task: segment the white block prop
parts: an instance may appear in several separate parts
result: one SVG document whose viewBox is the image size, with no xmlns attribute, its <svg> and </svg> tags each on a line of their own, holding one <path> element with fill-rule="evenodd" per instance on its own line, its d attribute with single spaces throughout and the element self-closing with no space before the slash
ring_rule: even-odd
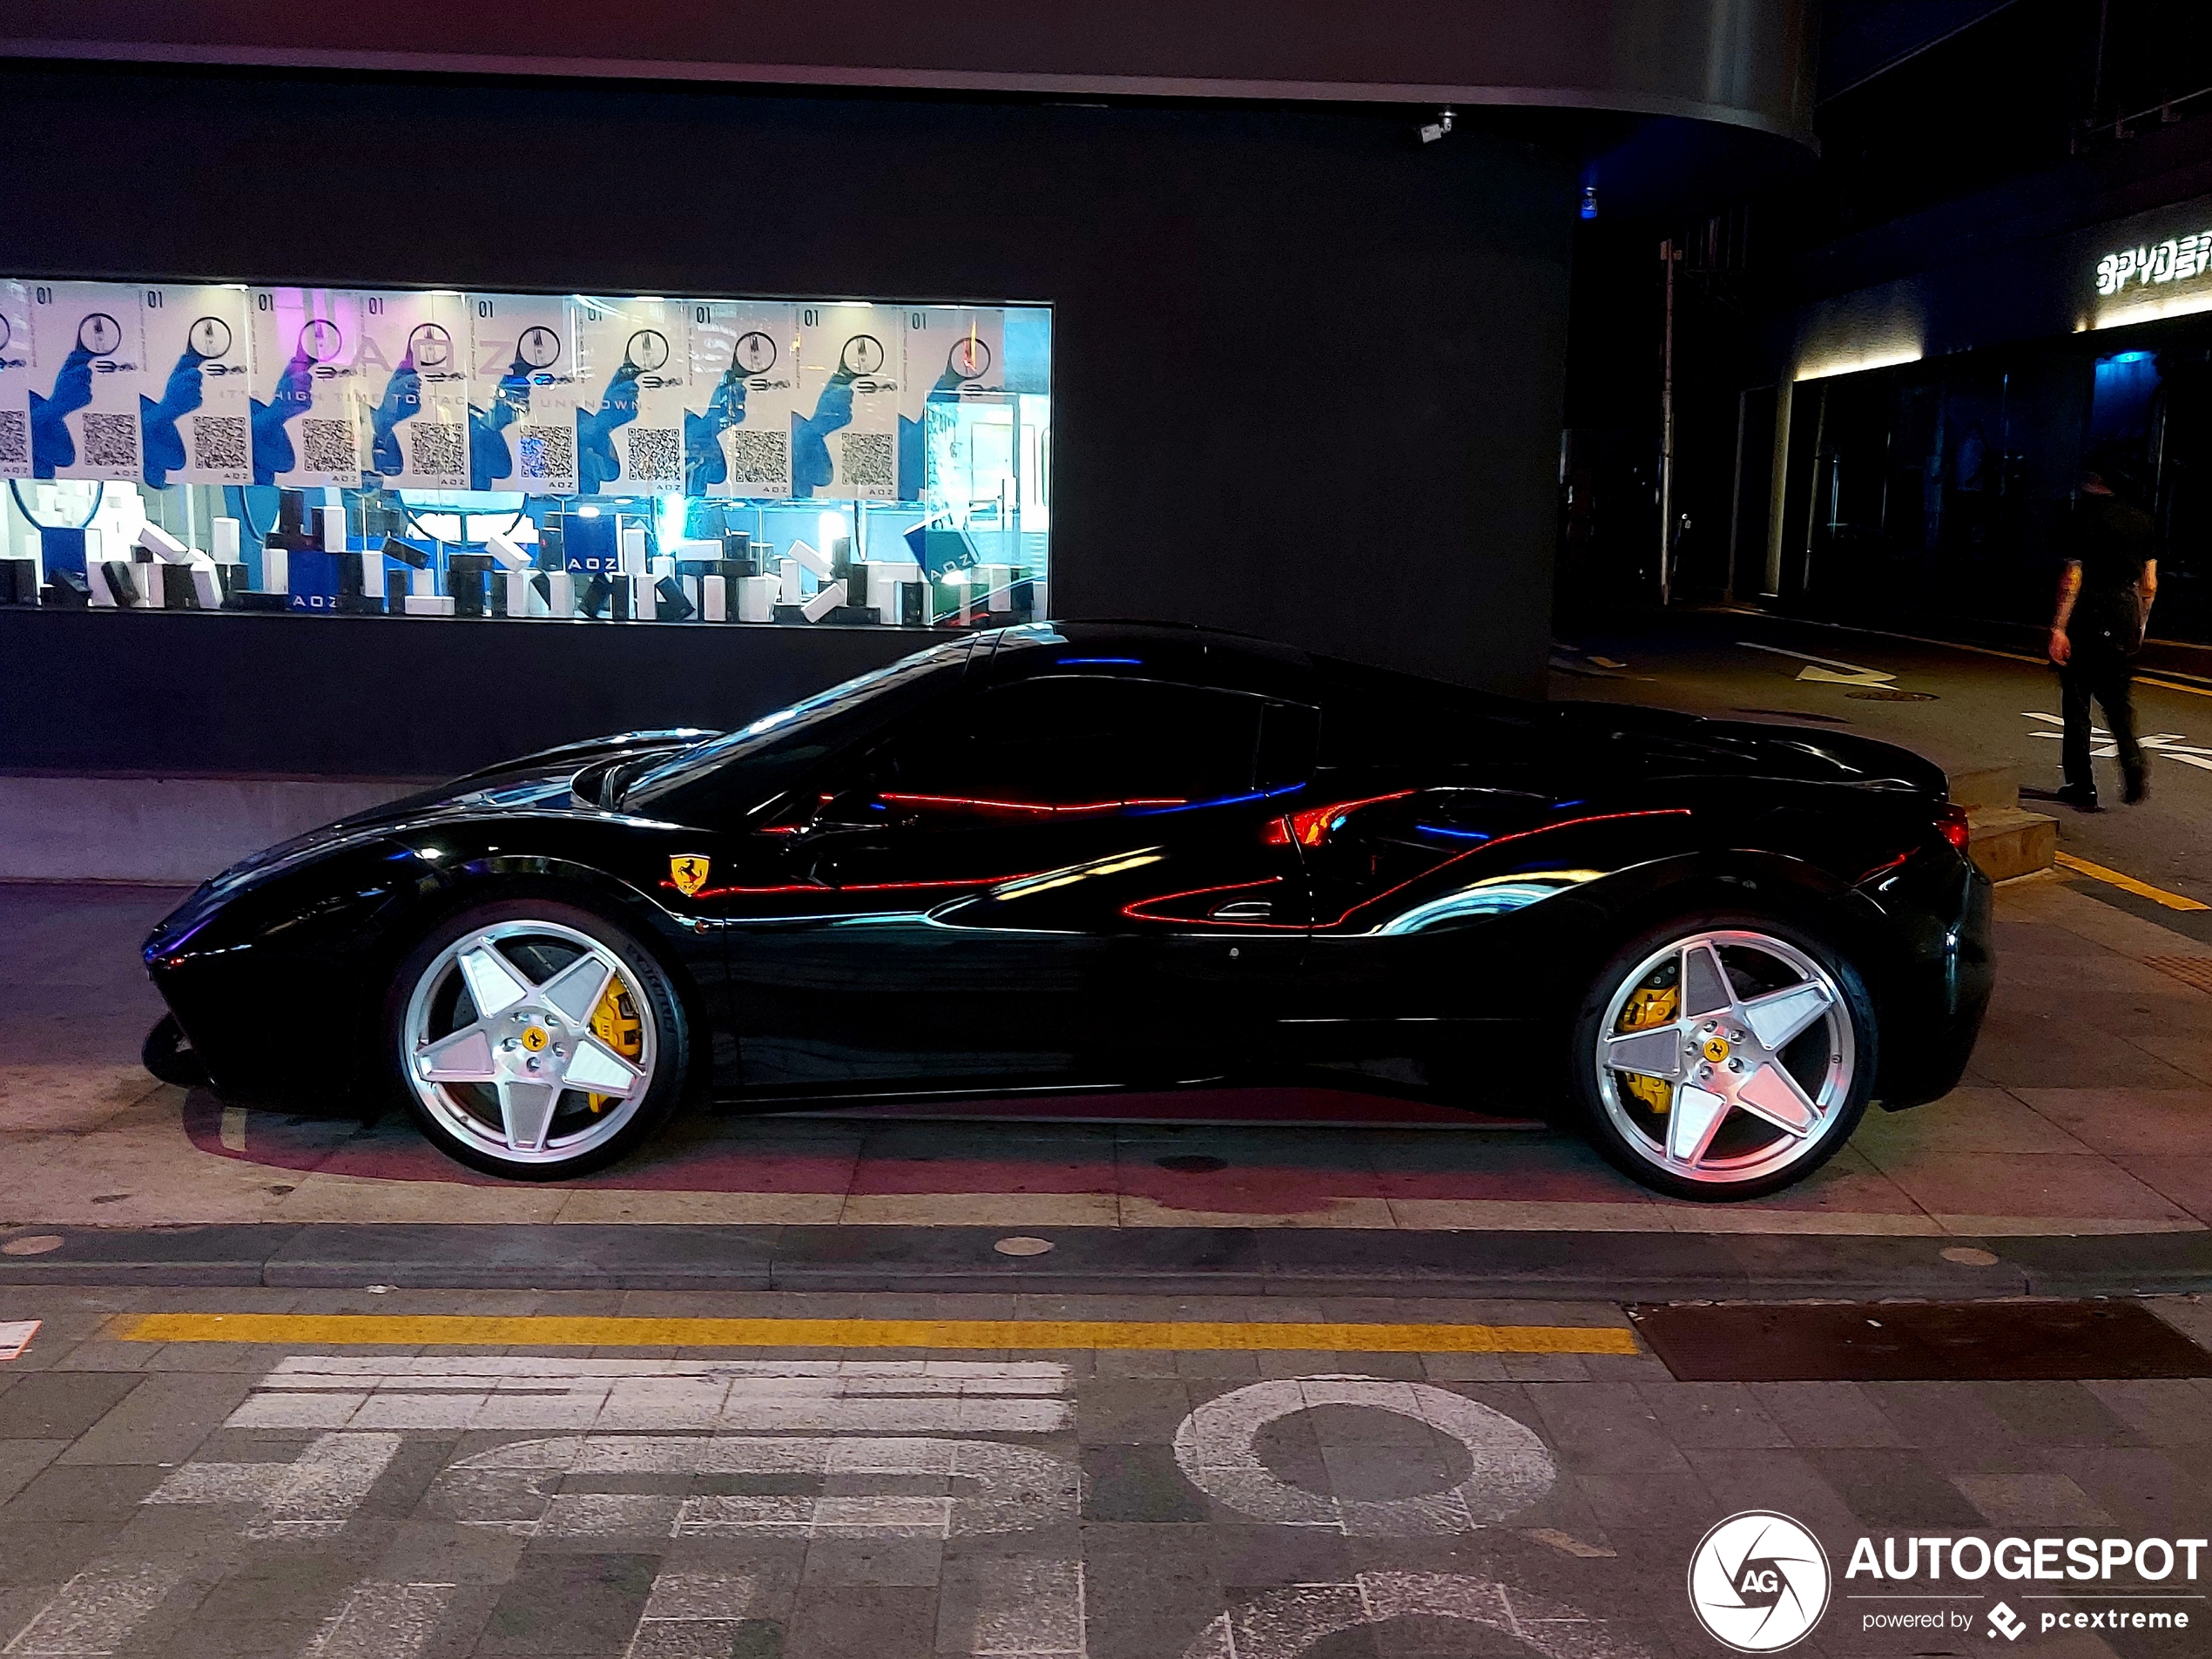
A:
<svg viewBox="0 0 2212 1659">
<path fill-rule="evenodd" d="M 165 563 L 187 563 L 195 555 L 186 545 L 158 525 L 149 523 L 140 527 L 136 538 L 136 545 L 153 554 L 156 558 Z"/>
<path fill-rule="evenodd" d="M 436 574 L 434 567 L 410 568 L 408 577 L 409 587 L 408 598 L 436 597 Z M 416 613 L 410 603 L 408 614 L 435 614 L 428 612 Z"/>
<path fill-rule="evenodd" d="M 501 531 L 491 531 L 485 537 L 486 551 L 502 569 L 509 572 L 527 570 L 532 563 L 530 556 L 519 544 Z"/>
<path fill-rule="evenodd" d="M 706 622 L 718 623 L 728 620 L 727 597 L 727 580 L 719 575 L 710 575 L 699 580 L 699 607 L 702 618 Z"/>
<path fill-rule="evenodd" d="M 989 612 L 1003 612 L 1012 610 L 1010 587 L 1012 567 L 1004 565 L 985 565 L 979 568 L 984 593 L 985 609 Z"/>
<path fill-rule="evenodd" d="M 288 593 L 288 550 L 281 548 L 264 548 L 261 556 L 262 581 L 260 591 L 273 593 Z"/>
<path fill-rule="evenodd" d="M 665 555 L 655 556 L 647 561 L 646 573 L 657 580 L 675 576 L 676 572 L 674 557 Z"/>
<path fill-rule="evenodd" d="M 548 577 L 549 595 L 545 603 L 547 614 L 556 619 L 572 619 L 575 615 L 574 575 L 566 571 L 550 572 Z"/>
<path fill-rule="evenodd" d="M 738 578 L 737 619 L 741 622 L 759 623 L 772 622 L 779 587 L 779 579 L 769 575 Z"/>
<path fill-rule="evenodd" d="M 347 539 L 345 513 L 342 508 L 319 508 L 321 546 L 326 552 L 342 553 L 347 550 Z"/>
<path fill-rule="evenodd" d="M 813 598 L 806 602 L 802 608 L 802 613 L 809 623 L 817 622 L 845 603 L 846 585 L 842 580 L 830 582 L 820 589 Z"/>
<path fill-rule="evenodd" d="M 455 613 L 455 602 L 451 596 L 427 595 L 411 592 L 404 597 L 404 613 L 410 616 L 452 617 Z"/>
<path fill-rule="evenodd" d="M 826 583 L 832 579 L 833 563 L 829 557 L 819 552 L 803 540 L 797 540 L 792 545 L 788 556 L 815 575 L 819 581 Z"/>
<path fill-rule="evenodd" d="M 801 580 L 802 566 L 797 558 L 786 558 L 780 562 L 779 583 L 779 603 L 795 605 L 803 603 Z"/>
<path fill-rule="evenodd" d="M 533 576 L 528 571 L 510 570 L 504 573 L 505 615 L 512 619 L 546 615 L 546 606 L 536 591 Z"/>
<path fill-rule="evenodd" d="M 212 556 L 218 564 L 240 563 L 239 521 L 233 518 L 218 516 L 212 521 Z"/>
<path fill-rule="evenodd" d="M 657 579 L 650 575 L 637 575 L 624 578 L 631 583 L 631 618 L 636 621 L 648 622 L 657 620 L 657 595 L 655 586 Z"/>
<path fill-rule="evenodd" d="M 213 562 L 196 556 L 190 563 L 191 577 L 195 599 L 200 609 L 212 610 L 221 609 L 225 597 L 219 573 Z"/>
<path fill-rule="evenodd" d="M 646 533 L 643 526 L 624 526 L 620 529 L 618 535 L 621 574 L 630 576 L 644 575 L 646 570 Z"/>
<path fill-rule="evenodd" d="M 380 548 L 358 554 L 361 573 L 361 592 L 368 600 L 381 601 L 386 597 L 387 557 Z"/>
<path fill-rule="evenodd" d="M 863 567 L 867 572 L 867 603 L 876 608 L 886 624 L 897 625 L 901 620 L 903 591 L 907 586 L 922 582 L 921 565 L 912 561 L 869 562 Z"/>
</svg>

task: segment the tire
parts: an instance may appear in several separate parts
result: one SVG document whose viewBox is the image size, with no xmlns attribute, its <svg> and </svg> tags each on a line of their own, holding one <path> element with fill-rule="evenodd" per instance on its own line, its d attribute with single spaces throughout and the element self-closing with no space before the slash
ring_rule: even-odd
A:
<svg viewBox="0 0 2212 1659">
<path fill-rule="evenodd" d="M 471 1168 L 517 1180 L 556 1180 L 581 1175 L 619 1160 L 651 1136 L 676 1108 L 689 1069 L 689 1032 L 685 1011 L 670 976 L 649 946 L 607 916 L 555 900 L 527 898 L 476 905 L 449 918 L 423 938 L 395 971 L 384 1007 L 380 1046 L 419 1125 L 441 1151 Z"/>
<path fill-rule="evenodd" d="M 174 1014 L 165 1014 L 148 1033 L 142 1048 L 142 1063 L 145 1070 L 163 1082 L 185 1088 L 206 1086 L 211 1080 L 205 1062 L 192 1048 Z"/>
<path fill-rule="evenodd" d="M 1878 1059 L 1877 1023 L 1864 979 L 1848 958 L 1811 931 L 1780 919 L 1720 911 L 1681 916 L 1628 940 L 1595 974 L 1575 1013 L 1568 1058 L 1568 1094 L 1578 1127 L 1608 1160 L 1638 1183 L 1675 1197 L 1714 1203 L 1754 1197 L 1791 1185 L 1817 1169 L 1850 1139 L 1865 1111 Z"/>
</svg>

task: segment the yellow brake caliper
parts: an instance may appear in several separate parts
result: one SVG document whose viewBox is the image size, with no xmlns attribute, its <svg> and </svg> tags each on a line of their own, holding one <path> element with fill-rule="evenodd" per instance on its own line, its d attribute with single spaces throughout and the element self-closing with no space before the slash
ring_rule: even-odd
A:
<svg viewBox="0 0 2212 1659">
<path fill-rule="evenodd" d="M 634 1064 L 639 1061 L 643 1049 L 643 1029 L 631 995 L 618 978 L 610 977 L 606 989 L 592 1014 L 590 1023 L 593 1035 L 615 1052 Z M 617 1097 L 592 1093 L 588 1097 L 589 1109 L 596 1115 Z"/>
<path fill-rule="evenodd" d="M 1641 986 L 1633 994 L 1621 1018 L 1615 1035 L 1627 1035 L 1635 1031 L 1671 1023 L 1677 1016 L 1679 997 L 1678 986 L 1669 984 L 1662 987 Z M 1664 1115 L 1670 1109 L 1672 1089 L 1663 1079 L 1623 1072 L 1615 1074 L 1620 1082 L 1643 1105 L 1655 1114 Z"/>
</svg>

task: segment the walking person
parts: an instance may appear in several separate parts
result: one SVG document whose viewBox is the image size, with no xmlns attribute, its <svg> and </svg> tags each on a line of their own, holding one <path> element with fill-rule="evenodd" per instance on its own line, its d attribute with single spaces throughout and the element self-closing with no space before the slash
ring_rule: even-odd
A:
<svg viewBox="0 0 2212 1659">
<path fill-rule="evenodd" d="M 2057 797 L 2086 813 L 2100 810 L 2091 754 L 2091 702 L 2095 699 L 2118 752 L 2127 804 L 2139 803 L 2148 795 L 2147 759 L 2135 737 L 2132 698 L 2132 662 L 2141 649 L 2156 585 L 2155 524 L 2149 515 L 2117 495 L 2103 471 L 2084 472 L 2075 506 L 2048 644 L 2049 659 L 2060 669 L 2063 718 L 2062 766 L 2065 782 Z"/>
</svg>

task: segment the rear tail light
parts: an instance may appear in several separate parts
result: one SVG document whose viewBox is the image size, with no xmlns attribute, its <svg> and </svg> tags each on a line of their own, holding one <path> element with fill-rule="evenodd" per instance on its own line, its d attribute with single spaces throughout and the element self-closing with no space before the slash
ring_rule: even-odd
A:
<svg viewBox="0 0 2212 1659">
<path fill-rule="evenodd" d="M 1971 832 L 1968 814 L 1966 809 L 1953 803 L 1946 803 L 1937 807 L 1935 826 L 1944 840 L 1962 854 L 1967 853 Z"/>
</svg>

